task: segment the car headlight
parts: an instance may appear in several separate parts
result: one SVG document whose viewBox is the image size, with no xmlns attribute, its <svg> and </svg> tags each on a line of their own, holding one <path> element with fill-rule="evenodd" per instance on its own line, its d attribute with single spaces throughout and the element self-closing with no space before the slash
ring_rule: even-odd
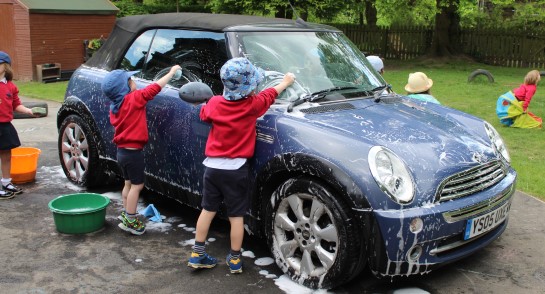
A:
<svg viewBox="0 0 545 294">
<path fill-rule="evenodd" d="M 382 146 L 375 146 L 370 149 L 368 156 L 368 160 L 373 177 L 379 186 L 390 198 L 399 203 L 404 204 L 412 201 L 414 194 L 414 185 L 412 177 L 405 163 L 392 151 Z"/>
<path fill-rule="evenodd" d="M 507 148 L 503 140 L 497 131 L 492 125 L 485 121 L 484 126 L 487 134 L 491 142 L 492 142 L 493 146 L 497 153 L 499 153 L 506 161 L 510 163 L 510 156 L 508 152 Z"/>
</svg>

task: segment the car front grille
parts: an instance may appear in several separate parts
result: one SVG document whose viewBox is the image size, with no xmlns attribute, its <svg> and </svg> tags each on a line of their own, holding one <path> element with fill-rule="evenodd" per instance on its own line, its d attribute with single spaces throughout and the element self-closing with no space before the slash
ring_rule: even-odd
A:
<svg viewBox="0 0 545 294">
<path fill-rule="evenodd" d="M 507 167 L 499 160 L 495 160 L 459 173 L 449 177 L 440 184 L 437 194 L 436 200 L 440 202 L 446 201 L 470 195 L 488 188 L 501 181 L 507 175 Z"/>
</svg>

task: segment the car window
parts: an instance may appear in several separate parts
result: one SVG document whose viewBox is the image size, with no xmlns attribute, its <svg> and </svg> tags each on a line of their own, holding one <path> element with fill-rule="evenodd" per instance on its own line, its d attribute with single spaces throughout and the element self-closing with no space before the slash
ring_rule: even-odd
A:
<svg viewBox="0 0 545 294">
<path fill-rule="evenodd" d="M 128 50 L 121 62 L 120 68 L 129 71 L 142 70 L 147 53 L 156 30 L 151 30 L 145 32 L 138 37 L 133 43 Z"/>
<path fill-rule="evenodd" d="M 220 93 L 223 88 L 219 76 L 220 68 L 227 60 L 224 33 L 218 33 L 199 31 L 164 29 L 159 29 L 153 38 L 151 47 L 140 77 L 151 80 L 156 80 L 160 78 L 169 71 L 171 66 L 178 64 L 182 67 L 182 77 L 178 80 L 172 80 L 169 84 L 177 88 L 190 81 L 201 81 L 207 84 L 213 89 L 214 93 Z"/>
<path fill-rule="evenodd" d="M 283 92 L 276 100 L 282 101 L 293 101 L 302 96 L 334 88 L 349 88 L 353 91 L 368 92 L 378 87 L 383 86 L 385 82 L 379 74 L 372 68 L 363 54 L 343 35 L 337 32 L 300 32 L 296 31 L 276 32 L 238 32 L 235 36 L 244 56 L 257 66 L 265 70 L 265 80 L 258 85 L 258 91 L 273 86 L 281 82 L 284 72 L 292 72 L 297 76 L 296 85 Z M 337 99 L 332 94 L 331 99 Z"/>
</svg>

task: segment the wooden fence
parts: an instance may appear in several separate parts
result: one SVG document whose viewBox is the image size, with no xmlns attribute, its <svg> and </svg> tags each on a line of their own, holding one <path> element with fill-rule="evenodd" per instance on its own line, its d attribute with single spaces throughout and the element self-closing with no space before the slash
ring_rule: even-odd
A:
<svg viewBox="0 0 545 294">
<path fill-rule="evenodd" d="M 527 32 L 529 31 L 464 29 L 457 38 L 462 52 L 481 62 L 489 64 L 512 67 L 545 68 L 545 33 Z M 433 28 L 429 27 L 371 27 L 348 24 L 332 24 L 342 30 L 348 38 L 352 40 L 363 52 L 375 54 L 387 59 L 409 60 L 426 54 L 431 45 L 433 34 Z"/>
</svg>

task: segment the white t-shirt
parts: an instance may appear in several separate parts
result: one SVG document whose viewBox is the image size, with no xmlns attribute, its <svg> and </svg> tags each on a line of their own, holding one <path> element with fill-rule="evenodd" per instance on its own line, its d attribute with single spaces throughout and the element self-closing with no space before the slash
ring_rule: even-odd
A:
<svg viewBox="0 0 545 294">
<path fill-rule="evenodd" d="M 225 170 L 236 170 L 246 163 L 247 158 L 236 158 L 214 157 L 207 157 L 203 162 L 203 163 L 206 167 Z"/>
</svg>

